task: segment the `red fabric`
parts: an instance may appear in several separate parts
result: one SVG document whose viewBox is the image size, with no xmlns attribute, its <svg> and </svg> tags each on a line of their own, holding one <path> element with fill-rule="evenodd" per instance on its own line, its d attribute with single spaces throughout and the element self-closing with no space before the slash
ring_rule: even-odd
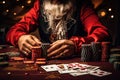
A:
<svg viewBox="0 0 120 80">
<path fill-rule="evenodd" d="M 85 37 L 79 36 L 75 36 L 71 37 L 70 41 L 71 39 L 76 45 L 76 52 L 79 52 L 81 47 L 81 44 L 85 43 L 89 43 L 93 41 L 97 42 L 98 41 L 102 41 L 106 40 L 109 36 L 107 28 L 100 23 L 98 18 L 94 11 L 89 7 L 88 7 L 85 5 L 84 5 L 81 10 L 80 16 L 81 18 L 79 19 L 81 19 L 83 26 L 84 24 L 84 29 L 87 33 L 87 36 Z M 40 3 L 39 5 L 39 0 L 36 0 L 36 1 L 33 8 L 26 14 L 20 22 L 16 24 L 11 28 L 7 34 L 7 38 L 6 36 L 8 43 L 9 41 L 12 45 L 17 46 L 17 44 L 18 40 L 21 35 L 28 34 L 35 29 L 38 24 L 37 23 L 39 13 L 39 9 Z"/>
</svg>

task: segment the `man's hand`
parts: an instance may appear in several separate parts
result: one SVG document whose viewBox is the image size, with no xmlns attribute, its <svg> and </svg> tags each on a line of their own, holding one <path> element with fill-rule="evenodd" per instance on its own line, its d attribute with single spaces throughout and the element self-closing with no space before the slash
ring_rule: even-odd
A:
<svg viewBox="0 0 120 80">
<path fill-rule="evenodd" d="M 28 54 L 32 52 L 31 51 L 32 47 L 36 46 L 40 46 L 41 43 L 39 39 L 36 37 L 32 35 L 23 35 L 19 38 L 18 42 L 18 46 L 21 52 L 25 54 L 26 56 L 30 55 Z"/>
<path fill-rule="evenodd" d="M 64 40 L 66 39 L 62 40 L 58 40 L 50 45 L 51 46 L 47 51 L 48 53 L 47 57 L 50 58 L 63 58 L 71 56 L 74 52 L 75 48 L 75 43 L 74 45 L 73 41 L 69 40 Z"/>
</svg>

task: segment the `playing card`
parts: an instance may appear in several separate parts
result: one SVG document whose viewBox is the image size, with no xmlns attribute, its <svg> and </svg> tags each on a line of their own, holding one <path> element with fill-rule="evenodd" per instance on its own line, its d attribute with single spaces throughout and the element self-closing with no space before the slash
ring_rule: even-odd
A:
<svg viewBox="0 0 120 80">
<path fill-rule="evenodd" d="M 69 66 L 68 67 L 73 69 L 76 70 L 74 69 L 79 69 L 80 72 L 88 71 L 98 69 L 99 67 L 98 66 L 94 66 L 85 64 L 75 63 L 71 63 L 67 65 Z"/>
<path fill-rule="evenodd" d="M 62 70 L 62 69 L 57 71 L 61 74 L 69 73 L 76 72 L 78 71 L 76 70 L 70 69 L 66 69 Z"/>
<path fill-rule="evenodd" d="M 98 69 L 98 70 L 88 72 L 90 73 L 88 74 L 94 75 L 100 77 L 112 74 L 113 73 L 109 72 Z"/>
<path fill-rule="evenodd" d="M 69 73 L 73 72 L 77 72 L 78 71 L 74 70 L 73 69 L 68 67 L 68 64 L 61 64 L 57 65 L 58 67 L 58 72 L 61 74 Z"/>
<path fill-rule="evenodd" d="M 64 70 L 68 69 L 68 64 L 60 64 L 56 66 L 58 67 L 58 70 Z"/>
<path fill-rule="evenodd" d="M 45 71 L 49 72 L 53 71 L 57 71 L 58 69 L 58 68 L 56 64 L 54 64 L 50 65 L 41 66 Z"/>
<path fill-rule="evenodd" d="M 85 72 L 76 72 L 74 73 L 69 73 L 70 75 L 75 76 L 85 75 L 89 73 Z"/>
</svg>

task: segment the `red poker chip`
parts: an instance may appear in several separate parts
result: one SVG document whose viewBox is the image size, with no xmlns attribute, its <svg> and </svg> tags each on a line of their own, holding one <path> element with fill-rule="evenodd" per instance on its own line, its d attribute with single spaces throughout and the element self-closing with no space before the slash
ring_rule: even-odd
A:
<svg viewBox="0 0 120 80">
<path fill-rule="evenodd" d="M 23 61 L 23 63 L 28 64 L 34 64 L 34 61 L 30 60 L 25 60 L 27 61 Z"/>
<path fill-rule="evenodd" d="M 37 58 L 36 61 L 46 61 L 46 58 Z"/>
<path fill-rule="evenodd" d="M 11 57 L 12 60 L 19 61 L 23 61 L 25 59 L 21 57 Z"/>
<path fill-rule="evenodd" d="M 36 58 L 42 57 L 41 56 L 41 47 L 39 46 L 35 47 L 33 47 L 32 50 L 32 60 L 34 60 L 35 62 Z"/>
<path fill-rule="evenodd" d="M 47 64 L 46 63 L 46 61 L 36 61 L 35 63 L 39 65 Z"/>
</svg>

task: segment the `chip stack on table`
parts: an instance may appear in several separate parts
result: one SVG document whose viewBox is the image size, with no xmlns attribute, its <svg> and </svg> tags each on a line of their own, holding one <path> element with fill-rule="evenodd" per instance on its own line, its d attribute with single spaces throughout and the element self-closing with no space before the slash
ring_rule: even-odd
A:
<svg viewBox="0 0 120 80">
<path fill-rule="evenodd" d="M 43 65 L 47 63 L 46 58 L 37 58 L 35 64 L 39 65 Z"/>
<path fill-rule="evenodd" d="M 109 62 L 113 64 L 114 62 L 118 62 L 119 61 L 120 63 L 120 54 L 111 54 L 110 57 Z"/>
<path fill-rule="evenodd" d="M 23 62 L 24 60 L 24 58 L 20 57 L 11 57 L 10 59 L 16 62 Z"/>
<path fill-rule="evenodd" d="M 116 70 L 120 70 L 120 61 L 118 62 L 114 62 L 114 69 Z"/>
<path fill-rule="evenodd" d="M 32 50 L 32 60 L 35 61 L 36 59 L 41 57 L 41 46 L 37 47 L 33 47 Z"/>
<path fill-rule="evenodd" d="M 41 47 L 42 45 L 42 56 L 43 58 L 47 58 L 47 50 L 50 46 L 50 43 L 42 43 Z"/>
<path fill-rule="evenodd" d="M 101 48 L 101 43 L 99 42 L 91 42 L 92 51 L 93 55 L 92 57 L 93 61 L 101 61 L 101 53 L 102 55 Z"/>
<path fill-rule="evenodd" d="M 8 59 L 9 61 L 9 56 L 7 55 L 0 54 L 0 67 L 4 67 L 9 65 Z"/>
<path fill-rule="evenodd" d="M 22 62 L 25 64 L 34 64 L 34 61 L 30 60 L 26 60 Z"/>
<path fill-rule="evenodd" d="M 111 46 L 111 42 L 102 42 L 102 60 L 100 61 L 108 61 L 109 59 L 110 52 Z"/>
<path fill-rule="evenodd" d="M 115 69 L 116 70 L 120 70 L 120 54 L 118 53 L 116 54 L 111 54 L 110 57 L 109 62 L 113 64 Z"/>
<path fill-rule="evenodd" d="M 90 61 L 91 61 L 92 55 L 91 44 L 82 44 L 81 57 L 81 61 L 85 62 Z"/>
</svg>

